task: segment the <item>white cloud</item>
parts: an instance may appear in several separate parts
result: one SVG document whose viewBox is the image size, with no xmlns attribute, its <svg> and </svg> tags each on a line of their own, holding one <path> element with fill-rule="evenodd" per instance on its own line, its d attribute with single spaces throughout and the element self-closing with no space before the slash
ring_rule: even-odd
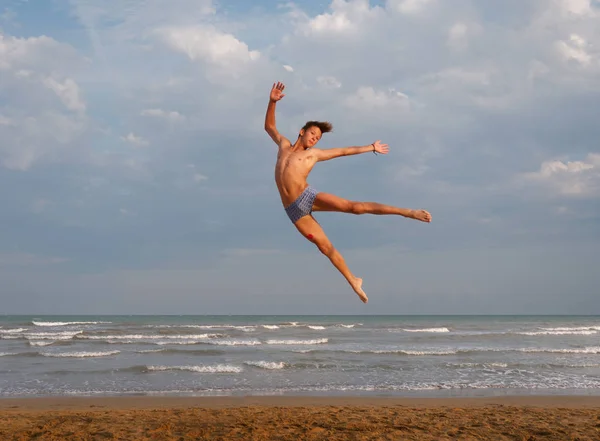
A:
<svg viewBox="0 0 600 441">
<path fill-rule="evenodd" d="M 0 162 L 4 167 L 15 170 L 26 171 L 33 165 L 44 158 L 51 162 L 56 161 L 60 162 L 69 156 L 63 156 L 68 151 L 78 146 L 73 142 L 85 132 L 87 124 L 86 120 L 76 119 L 52 110 L 46 110 L 35 116 L 13 117 L 11 126 L 0 126 Z"/>
<path fill-rule="evenodd" d="M 77 84 L 68 72 L 81 66 L 81 60 L 72 47 L 45 36 L 25 38 L 6 36 L 0 33 L 0 91 L 4 99 L 0 130 L 0 164 L 7 168 L 24 171 L 40 160 L 44 159 L 50 162 L 60 162 L 67 159 L 72 160 L 80 155 L 72 153 L 77 146 L 75 141 L 80 138 L 87 129 L 88 121 L 84 114 L 85 104 L 80 96 L 81 92 Z M 64 113 L 65 108 L 75 113 Z M 56 78 L 66 78 L 62 82 Z"/>
<path fill-rule="evenodd" d="M 247 45 L 231 34 L 222 32 L 212 26 L 207 26 L 183 27 L 179 28 L 175 27 L 162 30 L 161 33 L 165 41 L 169 44 L 171 48 L 179 52 L 185 53 L 191 61 L 202 60 L 215 65 L 225 67 L 233 67 L 242 65 L 256 60 L 260 58 L 260 52 L 255 50 L 250 50 Z"/>
<path fill-rule="evenodd" d="M 123 216 L 131 216 L 136 214 L 131 211 L 131 210 L 124 208 L 120 208 L 119 211 Z"/>
<path fill-rule="evenodd" d="M 434 0 L 388 0 L 388 4 L 398 10 L 404 14 L 416 14 L 421 12 L 425 10 Z"/>
<path fill-rule="evenodd" d="M 352 95 L 346 98 L 345 104 L 352 109 L 363 112 L 368 112 L 377 109 L 398 110 L 408 110 L 410 105 L 408 97 L 404 94 L 391 89 L 387 91 L 377 90 L 370 86 L 366 87 L 361 87 Z"/>
<path fill-rule="evenodd" d="M 344 35 L 350 33 L 354 33 L 364 29 L 364 24 L 375 20 L 381 11 L 380 7 L 370 7 L 369 0 L 333 0 L 330 6 L 331 12 L 318 15 L 306 22 L 301 20 L 297 24 L 297 31 L 301 34 L 308 35 L 323 36 L 335 34 Z"/>
<path fill-rule="evenodd" d="M 181 122 L 186 120 L 186 117 L 180 113 L 176 111 L 166 111 L 162 109 L 158 108 L 154 108 L 152 109 L 146 109 L 142 110 L 141 115 L 144 116 L 148 116 L 153 117 L 162 118 L 172 123 Z"/>
<path fill-rule="evenodd" d="M 141 147 L 148 146 L 149 142 L 140 136 L 137 136 L 131 132 L 129 134 L 123 137 L 121 137 L 121 139 L 137 147 Z"/>
<path fill-rule="evenodd" d="M 593 14 L 593 9 L 592 11 L 590 0 L 558 0 L 560 6 L 565 12 L 570 13 L 576 15 L 589 15 Z"/>
<path fill-rule="evenodd" d="M 557 48 L 566 61 L 574 60 L 585 66 L 590 64 L 592 58 L 586 50 L 586 41 L 580 36 L 576 34 L 571 34 L 569 40 L 567 41 L 562 40 L 557 43 Z"/>
<path fill-rule="evenodd" d="M 539 171 L 524 174 L 523 177 L 528 181 L 540 184 L 551 190 L 555 194 L 573 197 L 600 197 L 600 154 L 589 153 L 585 161 L 571 161 L 549 160 L 542 163 Z"/>
<path fill-rule="evenodd" d="M 49 37 L 43 35 L 38 37 L 21 38 L 5 35 L 0 29 L 0 71 L 5 70 L 12 70 L 16 75 L 33 71 L 45 72 L 49 74 L 57 72 L 65 72 L 80 62 L 75 50 L 70 45 L 61 43 Z"/>
<path fill-rule="evenodd" d="M 9 126 L 15 125 L 14 124 L 14 123 L 11 119 L 4 116 L 0 114 L 0 125 Z"/>
<path fill-rule="evenodd" d="M 456 50 L 464 50 L 467 45 L 467 27 L 463 22 L 458 22 L 453 25 L 450 29 L 448 33 L 448 45 L 452 48 Z"/>
<path fill-rule="evenodd" d="M 317 82 L 321 85 L 327 88 L 331 88 L 336 89 L 341 87 L 341 82 L 333 76 L 318 76 L 317 78 Z"/>
<path fill-rule="evenodd" d="M 54 91 L 68 109 L 74 111 L 85 111 L 86 105 L 80 97 L 80 90 L 75 81 L 68 77 L 62 84 L 53 78 L 45 78 L 43 82 L 45 86 Z"/>
<path fill-rule="evenodd" d="M 283 67 L 286 71 L 290 72 L 294 72 L 294 70 L 292 66 L 287 65 L 283 65 Z"/>
</svg>

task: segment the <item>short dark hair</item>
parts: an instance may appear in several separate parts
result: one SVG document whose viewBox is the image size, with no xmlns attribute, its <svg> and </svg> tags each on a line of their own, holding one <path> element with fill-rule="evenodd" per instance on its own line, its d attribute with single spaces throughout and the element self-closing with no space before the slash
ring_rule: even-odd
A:
<svg viewBox="0 0 600 441">
<path fill-rule="evenodd" d="M 302 128 L 302 130 L 307 130 L 311 127 L 315 126 L 319 128 L 320 129 L 322 134 L 326 133 L 331 132 L 333 128 L 331 123 L 329 122 L 313 121 L 308 121 Z"/>
</svg>

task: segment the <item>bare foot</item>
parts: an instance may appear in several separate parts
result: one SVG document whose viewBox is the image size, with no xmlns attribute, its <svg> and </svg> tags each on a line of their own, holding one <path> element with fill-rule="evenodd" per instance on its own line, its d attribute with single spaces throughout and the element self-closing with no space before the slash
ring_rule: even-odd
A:
<svg viewBox="0 0 600 441">
<path fill-rule="evenodd" d="M 368 298 L 364 291 L 362 289 L 362 285 L 363 281 L 362 278 L 355 278 L 354 282 L 351 285 L 353 289 L 364 303 L 366 304 L 368 302 Z"/>
<path fill-rule="evenodd" d="M 428 212 L 424 210 L 412 210 L 412 214 L 414 219 L 424 222 L 431 222 L 431 214 Z"/>
</svg>

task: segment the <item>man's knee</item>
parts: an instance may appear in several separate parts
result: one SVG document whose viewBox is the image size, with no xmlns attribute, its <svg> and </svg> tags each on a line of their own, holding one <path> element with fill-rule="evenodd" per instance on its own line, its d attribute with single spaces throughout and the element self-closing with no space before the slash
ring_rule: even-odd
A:
<svg viewBox="0 0 600 441">
<path fill-rule="evenodd" d="M 320 240 L 318 241 L 314 241 L 320 252 L 326 256 L 328 256 L 333 252 L 334 248 L 332 244 L 329 240 Z"/>
</svg>

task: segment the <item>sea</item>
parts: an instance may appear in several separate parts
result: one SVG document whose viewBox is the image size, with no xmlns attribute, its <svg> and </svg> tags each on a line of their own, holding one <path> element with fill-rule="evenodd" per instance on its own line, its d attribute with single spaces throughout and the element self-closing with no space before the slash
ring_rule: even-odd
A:
<svg viewBox="0 0 600 441">
<path fill-rule="evenodd" d="M 436 397 L 518 395 L 595 395 L 600 393 L 600 316 L 314 316 L 188 316 L 184 315 L 72 316 L 0 316 L 0 397 L 161 395 L 170 396 L 315 395 L 430 396 Z"/>
</svg>

